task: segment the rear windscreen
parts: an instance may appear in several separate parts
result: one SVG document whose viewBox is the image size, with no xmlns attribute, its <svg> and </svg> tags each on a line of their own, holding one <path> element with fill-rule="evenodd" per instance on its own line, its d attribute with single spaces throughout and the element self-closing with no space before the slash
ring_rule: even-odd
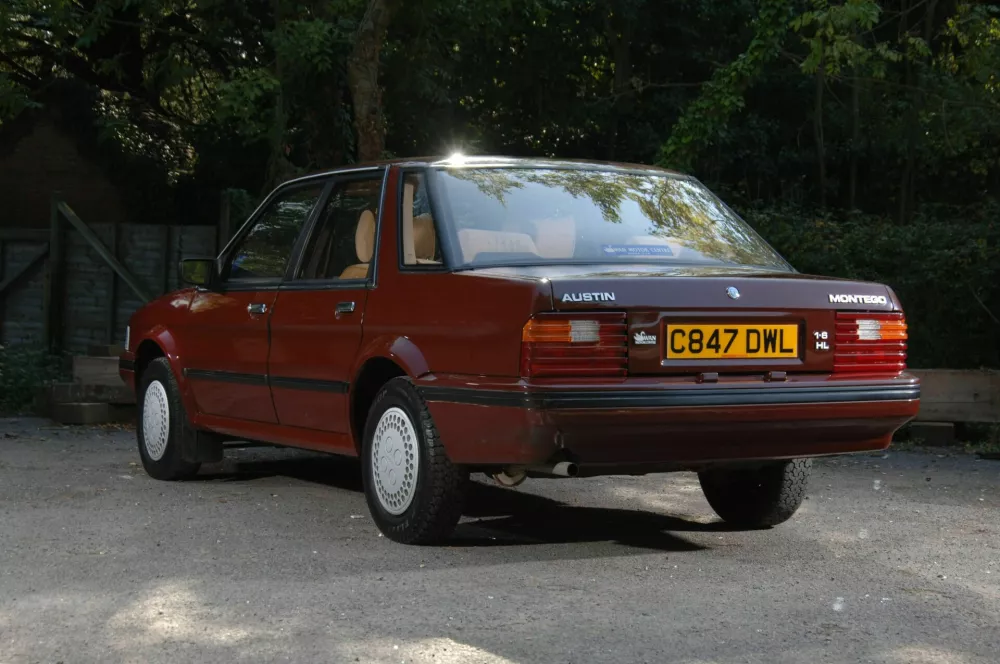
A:
<svg viewBox="0 0 1000 664">
<path fill-rule="evenodd" d="M 765 242 L 710 191 L 695 180 L 667 175 L 576 169 L 506 168 L 443 168 L 437 171 L 441 197 L 440 204 L 456 246 L 459 266 L 468 267 L 569 262 L 606 263 L 645 262 L 676 264 L 741 265 L 790 270 L 786 262 Z"/>
</svg>

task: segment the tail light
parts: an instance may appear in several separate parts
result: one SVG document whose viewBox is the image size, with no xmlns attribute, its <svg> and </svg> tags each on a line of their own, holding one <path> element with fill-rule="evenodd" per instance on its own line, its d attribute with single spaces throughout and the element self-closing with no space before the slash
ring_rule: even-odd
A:
<svg viewBox="0 0 1000 664">
<path fill-rule="evenodd" d="M 903 371 L 906 367 L 907 347 L 907 325 L 902 313 L 846 313 L 838 312 L 836 320 L 834 371 L 841 373 L 876 373 Z"/>
<path fill-rule="evenodd" d="M 521 376 L 526 377 L 622 377 L 627 374 L 627 334 L 626 317 L 624 313 L 592 313 L 588 314 L 540 314 L 528 321 L 522 331 Z"/>
</svg>

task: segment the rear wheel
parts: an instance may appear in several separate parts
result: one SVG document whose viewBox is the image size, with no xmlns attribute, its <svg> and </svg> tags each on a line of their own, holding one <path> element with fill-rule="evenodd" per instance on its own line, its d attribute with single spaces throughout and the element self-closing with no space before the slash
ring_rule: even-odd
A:
<svg viewBox="0 0 1000 664">
<path fill-rule="evenodd" d="M 726 522 L 739 527 L 759 528 L 777 525 L 786 521 L 794 515 L 804 499 L 811 468 L 811 459 L 797 459 L 789 461 L 776 462 L 755 468 L 716 468 L 699 473 L 700 483 L 706 498 L 715 512 Z"/>
<path fill-rule="evenodd" d="M 362 459 L 365 493 L 369 508 L 378 528 L 391 540 L 408 544 L 427 544 L 439 542 L 449 537 L 461 516 L 469 473 L 463 468 L 450 462 L 440 441 L 429 410 L 407 377 L 391 379 L 379 392 L 370 409 L 365 428 Z"/>
<path fill-rule="evenodd" d="M 182 440 L 184 435 L 191 435 L 187 426 L 187 416 L 180 398 L 179 389 L 167 359 L 158 358 L 151 361 L 142 374 L 142 380 L 137 402 L 138 409 L 137 440 L 143 467 L 151 477 L 161 480 L 179 480 L 191 478 L 199 471 L 200 464 L 182 459 Z"/>
</svg>

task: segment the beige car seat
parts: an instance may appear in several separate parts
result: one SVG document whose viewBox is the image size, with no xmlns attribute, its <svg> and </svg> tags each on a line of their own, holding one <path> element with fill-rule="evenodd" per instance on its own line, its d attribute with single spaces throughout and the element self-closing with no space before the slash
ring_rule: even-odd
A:
<svg viewBox="0 0 1000 664">
<path fill-rule="evenodd" d="M 437 264 L 439 261 L 434 260 L 436 249 L 436 236 L 434 224 L 432 217 L 428 214 L 423 214 L 413 218 L 412 222 L 413 226 L 413 239 L 414 249 L 413 253 L 417 264 Z"/>
<path fill-rule="evenodd" d="M 374 214 L 369 210 L 364 210 L 360 216 L 355 235 L 355 247 L 359 263 L 347 267 L 340 276 L 341 279 L 363 279 L 368 277 L 369 264 L 373 257 L 375 240 L 376 222 Z"/>
</svg>

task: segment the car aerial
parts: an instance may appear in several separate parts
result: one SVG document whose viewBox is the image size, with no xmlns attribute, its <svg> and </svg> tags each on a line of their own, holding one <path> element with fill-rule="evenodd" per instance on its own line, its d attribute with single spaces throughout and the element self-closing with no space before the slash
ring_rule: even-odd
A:
<svg viewBox="0 0 1000 664">
<path fill-rule="evenodd" d="M 449 537 L 460 518 L 470 473 L 482 472 L 508 486 L 527 478 L 696 471 L 708 502 L 723 520 L 741 528 L 769 527 L 791 518 L 803 499 L 812 457 L 885 449 L 897 429 L 915 416 L 919 403 L 919 380 L 906 372 L 907 327 L 898 297 L 886 285 L 801 275 L 713 193 L 693 177 L 649 166 L 553 160 L 453 156 L 446 158 L 400 160 L 335 170 L 292 180 L 274 189 L 216 258 L 184 258 L 179 268 L 186 287 L 140 308 L 130 319 L 119 373 L 137 393 L 139 453 L 148 475 L 165 481 L 190 478 L 204 462 L 219 461 L 229 441 L 254 441 L 360 457 L 366 501 L 380 531 L 400 543 L 434 543 Z"/>
</svg>

